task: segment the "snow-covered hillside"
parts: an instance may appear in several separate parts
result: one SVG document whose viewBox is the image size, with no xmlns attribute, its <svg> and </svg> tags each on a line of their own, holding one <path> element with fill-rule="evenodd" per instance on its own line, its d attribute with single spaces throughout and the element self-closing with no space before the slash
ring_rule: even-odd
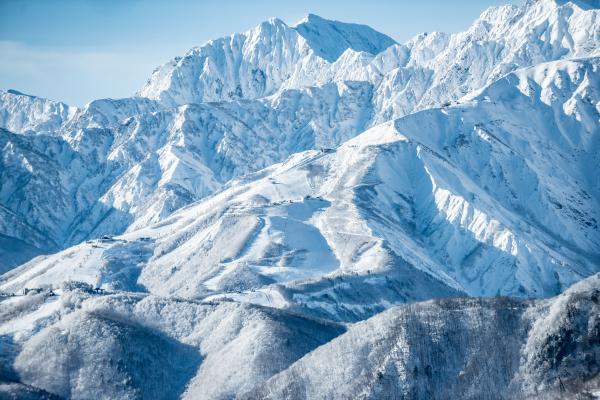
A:
<svg viewBox="0 0 600 400">
<path fill-rule="evenodd" d="M 106 234 L 115 234 L 161 220 L 179 208 L 213 193 L 231 178 L 262 168 L 283 160 L 293 153 L 313 148 L 332 147 L 348 139 L 364 128 L 368 117 L 364 111 L 371 95 L 369 86 L 348 82 L 296 91 L 289 91 L 276 99 L 265 101 L 193 104 L 163 110 L 153 102 L 142 99 L 105 100 L 93 102 L 77 111 L 58 134 L 21 135 L 2 130 L 2 167 L 1 204 L 25 226 L 33 226 L 52 246 L 40 246 L 40 251 L 48 251 Z M 5 235 L 20 239 L 30 236 L 24 229 L 18 232 L 2 231 Z M 32 246 L 38 247 L 39 241 L 24 239 Z"/>
<path fill-rule="evenodd" d="M 286 90 L 315 86 L 334 81 L 352 80 L 366 82 L 373 86 L 374 123 L 378 123 L 457 99 L 473 90 L 477 89 L 516 69 L 558 59 L 598 55 L 600 50 L 600 13 L 598 9 L 582 1 L 569 2 L 553 0 L 528 1 L 524 6 L 507 5 L 486 10 L 467 31 L 451 35 L 436 32 L 417 36 L 406 44 L 399 44 L 367 27 L 338 23 L 310 15 L 294 28 L 279 20 L 272 19 L 245 33 L 212 41 L 158 68 L 141 91 L 140 95 L 174 104 L 262 97 Z"/>
<path fill-rule="evenodd" d="M 346 333 L 311 352 L 242 398 L 284 399 L 333 398 L 377 399 L 381 398 L 440 399 L 514 399 L 531 398 L 556 399 L 593 397 L 600 384 L 599 342 L 600 328 L 599 312 L 600 276 L 596 275 L 571 288 L 561 295 L 548 301 L 524 302 L 504 298 L 440 300 L 397 307 L 351 327 Z"/>
<path fill-rule="evenodd" d="M 0 127 L 16 133 L 38 132 L 54 132 L 60 128 L 66 121 L 73 117 L 76 109 L 65 104 L 29 95 L 13 90 L 0 91 Z"/>
<path fill-rule="evenodd" d="M 156 100 L 139 97 L 97 100 L 79 109 L 11 91 L 0 96 L 0 126 L 16 134 L 30 133 L 17 138 L 4 131 L 2 169 L 7 171 L 0 182 L 0 205 L 15 223 L 0 234 L 30 250 L 23 254 L 51 252 L 90 238 L 122 233 L 160 221 L 179 208 L 212 194 L 230 179 L 274 164 L 299 151 L 334 147 L 370 127 L 415 111 L 455 100 L 511 70 L 549 60 L 598 54 L 599 37 L 598 10 L 584 3 L 541 0 L 521 6 L 490 8 L 466 32 L 454 35 L 436 34 L 420 35 L 402 46 L 365 26 L 329 21 L 311 14 L 293 28 L 274 18 L 247 32 L 212 41 L 159 68 L 139 94 Z M 28 257 L 0 261 L 3 269 L 12 268 Z M 31 239 L 29 226 L 38 232 Z"/>
<path fill-rule="evenodd" d="M 256 99 L 276 93 L 280 88 L 300 88 L 314 86 L 323 70 L 328 70 L 345 51 L 375 54 L 396 43 L 391 39 L 367 26 L 330 21 L 310 14 L 294 28 L 289 26 L 279 19 L 273 18 L 242 34 L 237 34 L 211 41 L 201 47 L 192 49 L 183 57 L 178 57 L 157 68 L 139 94 L 172 105 L 236 99 Z"/>
<path fill-rule="evenodd" d="M 237 299 L 293 309 L 309 309 L 311 313 L 336 319 L 363 319 L 395 303 L 459 294 L 541 297 L 559 293 L 563 288 L 598 271 L 600 252 L 599 212 L 600 184 L 597 174 L 590 174 L 599 163 L 600 130 L 598 105 L 600 57 L 543 64 L 510 74 L 467 98 L 459 105 L 420 112 L 373 128 L 335 149 L 312 150 L 294 155 L 285 162 L 232 182 L 216 195 L 185 208 L 153 226 L 139 229 L 114 240 L 92 241 L 31 262 L 5 275 L 1 287 L 8 292 L 46 284 L 58 285 L 67 278 L 105 287 L 195 298 L 224 293 Z"/>
<path fill-rule="evenodd" d="M 257 382 L 264 381 L 285 368 L 305 354 L 345 331 L 345 327 L 334 323 L 306 318 L 267 308 L 239 303 L 199 303 L 141 295 L 127 294 L 99 295 L 76 289 L 63 291 L 60 296 L 49 297 L 44 294 L 3 299 L 0 315 L 0 377 L 10 381 L 29 385 L 66 398 L 128 399 L 141 398 L 230 398 L 235 394 L 252 389 Z M 11 388 L 4 389 L 0 378 L 0 396 Z"/>
<path fill-rule="evenodd" d="M 491 7 L 462 34 L 422 33 L 403 45 L 367 26 L 327 20 L 311 14 L 292 27 L 275 17 L 244 33 L 213 40 L 157 68 L 137 95 L 126 99 L 99 99 L 79 108 L 9 90 L 0 94 L 0 397 L 19 398 L 387 398 L 558 398 L 599 391 L 600 201 L 600 9 L 596 1 L 531 0 L 520 6 Z"/>
<path fill-rule="evenodd" d="M 502 298 L 437 300 L 396 307 L 360 323 L 347 327 L 335 323 L 307 318 L 270 308 L 234 302 L 195 302 L 124 293 L 98 294 L 70 285 L 55 297 L 44 293 L 3 299 L 0 314 L 0 375 L 0 395 L 8 398 L 33 392 L 40 396 L 44 393 L 79 399 L 187 398 L 192 399 L 260 398 L 291 399 L 322 398 L 385 398 L 390 395 L 419 399 L 440 398 L 564 398 L 569 395 L 589 393 L 598 388 L 600 346 L 597 339 L 600 332 L 599 316 L 600 276 L 594 275 L 552 299 L 533 302 Z"/>
</svg>

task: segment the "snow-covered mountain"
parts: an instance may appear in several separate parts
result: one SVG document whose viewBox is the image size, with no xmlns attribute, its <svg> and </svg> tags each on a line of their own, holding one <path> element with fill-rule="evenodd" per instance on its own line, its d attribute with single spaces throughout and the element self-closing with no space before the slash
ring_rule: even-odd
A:
<svg viewBox="0 0 600 400">
<path fill-rule="evenodd" d="M 467 32 L 453 35 L 437 34 L 420 35 L 403 46 L 367 27 L 330 21 L 311 15 L 292 28 L 274 18 L 246 33 L 212 41 L 159 68 L 139 94 L 156 99 L 139 98 L 95 101 L 79 109 L 10 91 L 0 97 L 1 126 L 14 133 L 30 133 L 19 139 L 4 133 L 7 148 L 3 153 L 3 169 L 12 172 L 0 182 L 3 195 L 0 203 L 20 226 L 34 226 L 43 240 L 26 240 L 25 245 L 43 253 L 106 234 L 115 234 L 159 221 L 177 209 L 217 191 L 228 179 L 272 165 L 301 150 L 335 147 L 369 127 L 418 110 L 453 101 L 516 68 L 556 59 L 598 54 L 598 10 L 581 2 L 532 1 L 521 7 L 510 6 L 488 9 Z M 2 231 L 3 236 L 18 240 L 31 236 L 24 230 L 17 232 Z M 50 139 L 63 151 L 50 151 L 45 143 Z M 251 74 L 264 76 L 264 82 L 254 85 Z M 49 201 L 40 201 L 40 196 L 50 192 Z M 28 160 L 35 158 L 45 160 L 35 165 Z M 5 269 L 17 264 L 3 261 Z M 28 149 L 38 149 L 34 157 Z"/>
<path fill-rule="evenodd" d="M 549 60 L 598 54 L 598 11 L 580 2 L 556 2 L 548 0 L 497 8 L 486 11 L 467 32 L 450 36 L 441 34 L 420 35 L 403 46 L 365 26 L 330 21 L 311 15 L 292 28 L 274 18 L 246 33 L 212 41 L 159 68 L 139 94 L 156 100 L 140 98 L 95 101 L 78 110 L 61 104 L 10 91 L 0 97 L 1 125 L 13 133 L 37 132 L 17 139 L 5 132 L 7 149 L 3 153 L 3 169 L 12 173 L 0 182 L 4 195 L 0 203 L 20 226 L 34 226 L 43 240 L 26 240 L 24 244 L 34 250 L 31 254 L 47 252 L 105 234 L 116 234 L 162 220 L 175 210 L 215 192 L 229 179 L 280 162 L 295 152 L 337 146 L 367 128 L 417 110 L 456 99 L 511 70 Z M 1 232 L 11 240 L 30 237 L 29 232 Z M 63 151 L 49 151 L 45 142 L 50 139 Z M 266 77 L 258 87 L 248 73 Z M 40 196 L 50 192 L 49 201 L 40 201 Z M 35 157 L 45 161 L 31 165 L 30 160 Z M 4 269 L 18 264 L 4 261 Z M 35 156 L 28 149 L 37 149 Z"/>
<path fill-rule="evenodd" d="M 32 225 L 55 246 L 40 247 L 40 251 L 52 250 L 105 234 L 114 234 L 159 221 L 177 209 L 213 193 L 231 178 L 271 165 L 296 152 L 313 148 L 332 147 L 350 138 L 365 127 L 364 109 L 370 98 L 369 86 L 348 82 L 288 92 L 276 99 L 265 101 L 193 104 L 165 109 L 145 98 L 95 101 L 77 111 L 57 134 L 25 135 L 2 131 L 3 144 L 1 204 L 20 219 L 23 225 Z M 29 234 L 24 231 L 15 233 L 5 232 L 7 236 L 28 238 Z M 30 245 L 37 246 L 38 242 L 28 241 Z"/>
<path fill-rule="evenodd" d="M 41 259 L 37 259 L 5 275 L 1 286 L 6 292 L 50 284 L 57 286 L 67 278 L 113 289 L 147 291 L 159 295 L 198 298 L 217 295 L 293 309 L 308 309 L 322 317 L 346 320 L 363 319 L 395 303 L 457 294 L 541 297 L 557 294 L 565 287 L 598 271 L 600 256 L 600 179 L 590 172 L 597 168 L 600 152 L 599 98 L 600 90 L 600 57 L 547 63 L 512 73 L 465 99 L 459 105 L 424 111 L 370 129 L 336 149 L 310 150 L 264 170 L 227 184 L 218 194 L 183 209 L 155 225 L 100 243 L 91 241 Z"/>
<path fill-rule="evenodd" d="M 275 17 L 244 33 L 214 40 L 157 68 L 143 88 L 132 98 L 97 100 L 79 108 L 9 90 L 0 95 L 0 293 L 19 293 L 35 287 L 59 292 L 0 298 L 0 382 L 1 395 L 118 398 L 266 398 L 345 397 L 380 398 L 383 393 L 413 398 L 461 398 L 561 396 L 598 387 L 597 299 L 600 252 L 600 10 L 594 1 L 540 0 L 487 9 L 465 33 L 422 33 L 403 45 L 364 25 L 325 20 L 312 14 L 291 27 Z M 500 342 L 506 351 L 479 355 L 476 348 L 493 348 Z M 464 296 L 494 297 L 501 294 L 519 299 L 469 299 Z M 440 361 L 438 349 L 453 353 Z M 332 371 L 325 383 L 322 367 Z"/>
<path fill-rule="evenodd" d="M 51 394 L 66 398 L 182 398 L 197 399 L 256 398 L 295 399 L 318 398 L 385 398 L 389 395 L 419 399 L 575 398 L 596 392 L 600 370 L 598 356 L 600 276 L 596 275 L 577 284 L 558 297 L 534 302 L 502 298 L 437 300 L 395 307 L 360 323 L 348 326 L 304 317 L 271 308 L 235 302 L 193 302 L 141 294 L 116 293 L 103 295 L 68 286 L 56 297 L 45 293 L 3 300 L 0 312 L 0 377 L 0 395 L 9 398 L 38 398 Z"/>
<path fill-rule="evenodd" d="M 16 133 L 38 133 L 40 132 L 49 133 L 57 131 L 66 121 L 73 117 L 76 109 L 65 104 L 29 95 L 13 90 L 0 91 L 0 127 Z"/>
<path fill-rule="evenodd" d="M 600 276 L 596 275 L 571 288 L 557 298 L 531 303 L 502 298 L 488 299 L 457 299 L 426 302 L 394 308 L 353 326 L 344 334 L 316 349 L 241 398 L 254 399 L 354 398 L 361 399 L 396 398 L 425 399 L 517 399 L 526 398 L 561 399 L 587 396 L 593 398 L 598 389 L 600 373 L 598 338 L 600 327 L 598 316 Z"/>
<path fill-rule="evenodd" d="M 272 19 L 243 34 L 212 41 L 158 68 L 139 94 L 171 104 L 264 97 L 289 89 L 296 89 L 345 80 L 368 82 L 373 88 L 374 123 L 378 123 L 458 99 L 471 91 L 479 88 L 516 69 L 562 58 L 580 57 L 599 54 L 600 32 L 599 10 L 582 1 L 570 2 L 551 0 L 530 1 L 521 7 L 512 5 L 491 8 L 485 11 L 466 32 L 450 35 L 440 33 L 420 34 L 406 44 L 394 44 L 392 40 L 365 27 L 327 21 L 315 16 L 310 16 L 293 28 L 277 19 Z"/>
<path fill-rule="evenodd" d="M 64 398 L 132 399 L 139 398 L 223 398 L 252 389 L 257 382 L 264 381 L 312 350 L 346 331 L 343 325 L 303 317 L 268 308 L 240 303 L 200 303 L 131 294 L 100 296 L 77 289 L 66 290 L 58 297 L 49 297 L 45 294 L 4 300 L 0 316 L 0 377 L 14 384 L 7 387 L 0 382 L 0 398 L 10 392 L 24 391 L 20 384 L 26 384 Z"/>
<path fill-rule="evenodd" d="M 331 70 L 336 60 L 346 52 L 368 52 L 372 56 L 395 44 L 392 39 L 366 26 L 326 20 L 314 15 L 310 15 L 293 28 L 277 18 L 273 18 L 244 33 L 211 41 L 201 47 L 192 49 L 183 57 L 176 58 L 156 69 L 139 94 L 172 105 L 238 99 L 254 99 L 272 95 L 282 88 L 298 88 L 314 86 L 323 72 Z"/>
</svg>

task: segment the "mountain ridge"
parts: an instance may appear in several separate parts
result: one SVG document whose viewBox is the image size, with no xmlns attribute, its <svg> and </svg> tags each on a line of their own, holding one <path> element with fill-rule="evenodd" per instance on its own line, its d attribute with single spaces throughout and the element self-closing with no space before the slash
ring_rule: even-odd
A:
<svg viewBox="0 0 600 400">
<path fill-rule="evenodd" d="M 553 295 L 582 278 L 596 272 L 600 250 L 597 205 L 600 182 L 588 174 L 598 160 L 598 110 L 598 57 L 573 61 L 557 61 L 510 73 L 458 105 L 422 111 L 368 130 L 334 149 L 309 150 L 256 173 L 234 180 L 214 195 L 184 208 L 156 224 L 107 241 L 85 243 L 28 264 L 4 276 L 3 289 L 15 292 L 25 287 L 49 284 L 56 286 L 66 276 L 96 285 L 123 290 L 140 290 L 166 296 L 228 298 L 296 309 L 308 306 L 318 317 L 362 319 L 398 302 L 461 294 L 493 296 L 499 294 L 523 297 L 543 297 Z M 119 273 L 120 265 L 136 265 L 125 275 Z M 78 266 L 63 262 L 73 258 L 83 260 Z M 323 290 L 335 292 L 323 298 Z M 350 291 L 345 279 L 354 282 Z M 382 287 L 395 288 L 389 294 Z"/>
<path fill-rule="evenodd" d="M 275 17 L 248 31 L 213 40 L 158 67 L 135 96 L 122 99 L 98 99 L 78 108 L 11 90 L 0 93 L 0 397 L 133 398 L 383 398 L 591 398 L 599 395 L 600 347 L 600 224 L 600 9 L 585 1 L 531 0 L 520 6 L 489 7 L 465 32 L 420 34 L 402 45 L 366 26 L 309 16 L 292 27 Z"/>
<path fill-rule="evenodd" d="M 376 55 L 347 50 L 329 67 L 308 55 L 303 62 L 318 67 L 319 76 L 305 80 L 298 75 L 268 97 L 172 107 L 171 99 L 167 104 L 139 97 L 115 100 L 98 100 L 78 109 L 41 99 L 5 93 L 0 106 L 0 117 L 21 115 L 19 124 L 3 121 L 3 126 L 18 133 L 37 127 L 51 126 L 50 135 L 62 137 L 66 146 L 76 149 L 72 172 L 53 171 L 53 175 L 76 174 L 75 183 L 85 179 L 95 182 L 84 196 L 81 188 L 58 182 L 64 197 L 58 200 L 74 211 L 54 221 L 41 219 L 38 228 L 43 232 L 72 231 L 69 235 L 53 235 L 48 239 L 64 247 L 92 237 L 119 233 L 162 219 L 175 210 L 214 192 L 229 179 L 281 161 L 293 153 L 311 148 L 332 148 L 370 127 L 424 108 L 458 102 L 465 94 L 475 90 L 504 70 L 498 63 L 516 66 L 505 60 L 483 57 L 477 47 L 467 44 L 488 35 L 494 40 L 478 45 L 496 48 L 495 40 L 517 36 L 516 44 L 527 39 L 545 26 L 548 32 L 561 32 L 563 38 L 575 37 L 570 32 L 582 25 L 591 27 L 569 43 L 575 54 L 597 52 L 598 10 L 583 10 L 572 3 L 536 2 L 519 8 L 514 6 L 491 8 L 465 33 L 452 35 L 436 34 L 421 35 L 403 45 L 392 45 Z M 467 75 L 461 63 L 454 63 L 458 53 L 464 54 L 465 59 L 483 67 L 484 74 L 461 89 L 447 74 L 449 70 L 458 80 Z M 257 44 L 275 41 L 269 35 L 260 39 L 263 28 L 275 27 L 275 36 L 282 46 L 288 46 L 290 28 L 278 19 L 252 30 Z M 548 42 L 542 46 L 534 41 L 527 52 L 535 51 L 544 58 L 571 57 L 571 53 L 563 53 L 561 36 L 552 39 L 552 33 Z M 19 201 L 35 210 L 41 207 L 32 194 L 38 192 L 26 168 L 14 176 L 30 182 Z M 5 200 L 1 204 L 31 226 L 31 217 L 18 211 L 19 204 Z M 241 155 L 250 148 L 257 163 L 247 163 Z M 56 107 L 66 110 L 63 114 L 34 111 L 41 106 L 51 110 Z M 191 151 L 177 144 L 192 140 L 206 144 L 192 146 Z M 64 160 L 51 153 L 52 164 L 64 165 Z M 521 28 L 510 28 L 509 21 L 520 21 Z M 241 41 L 241 36 L 232 35 L 230 45 Z M 167 130 L 171 139 L 180 142 L 164 143 Z M 214 124 L 220 133 L 208 135 Z M 194 66 L 192 59 L 176 62 Z M 442 66 L 438 73 L 429 68 L 438 64 Z M 189 100 L 198 101 L 191 92 L 185 95 Z M 211 154 L 206 146 L 217 148 L 217 154 Z M 196 169 L 202 171 L 199 178 L 190 172 Z M 208 139 L 197 138 L 197 129 Z M 270 143 L 276 136 L 279 143 L 274 146 Z M 519 53 L 506 52 L 508 59 Z M 39 139 L 28 137 L 24 141 L 31 142 Z M 302 65 L 288 60 L 286 65 Z M 235 89 L 235 79 L 228 84 Z M 3 186 L 12 187 L 9 179 Z M 17 165 L 28 164 L 21 159 Z"/>
</svg>

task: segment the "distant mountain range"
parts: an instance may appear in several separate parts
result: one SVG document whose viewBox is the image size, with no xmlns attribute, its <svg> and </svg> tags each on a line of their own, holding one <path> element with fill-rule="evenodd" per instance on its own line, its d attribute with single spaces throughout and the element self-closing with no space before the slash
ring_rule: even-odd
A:
<svg viewBox="0 0 600 400">
<path fill-rule="evenodd" d="M 593 390 L 600 367 L 597 314 L 600 260 L 600 8 L 592 1 L 539 0 L 487 9 L 465 33 L 422 33 L 403 45 L 367 26 L 327 20 L 311 14 L 293 27 L 273 18 L 244 33 L 213 40 L 157 68 L 143 88 L 132 98 L 97 100 L 79 108 L 10 90 L 0 93 L 0 274 L 0 293 L 11 294 L 40 288 L 41 294 L 3 298 L 0 314 L 0 379 L 13 382 L 0 387 L 0 393 L 78 398 L 351 398 L 510 398 L 564 395 Z M 508 350 L 477 354 L 498 341 Z M 332 363 L 342 357 L 346 370 Z M 71 360 L 83 348 L 79 363 Z"/>
</svg>

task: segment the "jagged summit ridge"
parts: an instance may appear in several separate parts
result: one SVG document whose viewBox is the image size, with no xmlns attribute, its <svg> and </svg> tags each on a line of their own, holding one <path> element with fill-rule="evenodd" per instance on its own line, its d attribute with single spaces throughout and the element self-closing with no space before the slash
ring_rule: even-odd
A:
<svg viewBox="0 0 600 400">
<path fill-rule="evenodd" d="M 358 52 L 366 52 L 374 55 L 397 43 L 393 39 L 365 25 L 353 24 L 336 21 L 327 20 L 314 14 L 308 14 L 305 18 L 293 27 L 296 31 L 306 39 L 310 47 L 320 56 L 330 62 L 337 60 L 348 48 Z"/>
<path fill-rule="evenodd" d="M 466 32 L 421 34 L 401 45 L 365 26 L 332 21 L 311 15 L 293 27 L 275 17 L 244 33 L 213 40 L 158 68 L 138 96 L 124 99 L 100 99 L 78 108 L 12 91 L 0 95 L 0 398 L 139 398 L 384 398 L 587 398 L 598 392 L 600 361 L 598 305 L 600 297 L 600 67 L 598 10 L 588 2 L 543 0 L 487 9 Z"/>
<path fill-rule="evenodd" d="M 57 131 L 67 121 L 74 116 L 77 109 L 60 102 L 53 101 L 22 93 L 16 90 L 11 89 L 6 91 L 0 91 L 0 127 L 16 132 L 45 132 L 49 133 Z"/>
<path fill-rule="evenodd" d="M 599 58 L 549 62 L 509 74 L 454 106 L 422 111 L 370 129 L 334 149 L 310 150 L 298 153 L 282 163 L 232 181 L 213 196 L 188 206 L 152 226 L 132 231 L 119 238 L 99 244 L 92 241 L 30 263 L 6 275 L 2 288 L 11 291 L 42 284 L 58 285 L 65 275 L 100 286 L 192 298 L 229 298 L 309 312 L 323 317 L 347 320 L 361 319 L 399 302 L 459 294 L 540 297 L 552 295 L 582 278 L 597 272 L 600 247 L 598 202 L 600 181 L 588 172 L 597 167 L 600 142 L 598 100 L 600 62 Z M 136 265 L 130 271 L 136 278 L 118 273 L 121 263 Z M 70 259 L 86 260 L 77 266 L 64 262 Z"/>
<path fill-rule="evenodd" d="M 178 104 L 208 100 L 227 100 L 239 98 L 257 98 L 274 94 L 281 90 L 303 88 L 338 80 L 356 80 L 368 82 L 374 86 L 381 114 L 375 119 L 379 122 L 457 99 L 515 69 L 557 59 L 598 54 L 599 33 L 598 10 L 571 2 L 538 1 L 528 3 L 520 7 L 512 5 L 488 8 L 466 32 L 450 35 L 436 33 L 418 36 L 405 44 L 396 44 L 389 38 L 365 26 L 329 21 L 310 14 L 295 27 L 290 27 L 281 21 L 273 19 L 244 34 L 231 36 L 242 39 L 244 44 L 225 52 L 234 56 L 231 60 L 218 55 L 219 51 L 208 48 L 224 46 L 220 41 L 214 41 L 192 52 L 198 57 L 166 64 L 157 70 L 146 86 L 140 91 L 141 95 Z M 276 70 L 266 68 L 253 56 L 278 41 L 289 50 L 267 60 L 277 66 Z M 210 65 L 229 65 L 220 71 Z M 276 39 L 278 31 L 285 39 Z M 274 37 L 264 36 L 266 31 Z"/>
<path fill-rule="evenodd" d="M 18 134 L 47 131 L 61 151 L 47 146 L 45 138 L 26 135 L 18 139 L 6 134 L 9 157 L 4 157 L 4 171 L 11 171 L 2 187 L 2 206 L 25 226 L 35 226 L 38 236 L 21 232 L 18 237 L 32 239 L 30 245 L 53 242 L 61 247 L 106 234 L 116 234 L 160 221 L 179 208 L 212 194 L 230 179 L 284 160 L 290 154 L 310 149 L 333 148 L 370 127 L 427 108 L 450 104 L 520 67 L 562 58 L 585 57 L 598 53 L 598 9 L 582 8 L 576 3 L 534 2 L 521 7 L 509 6 L 489 8 L 466 32 L 451 35 L 434 33 L 420 35 L 405 44 L 393 44 L 375 55 L 347 48 L 332 64 L 317 55 L 303 36 L 280 20 L 272 19 L 247 32 L 212 41 L 159 68 L 143 91 L 148 97 L 97 100 L 79 109 L 38 98 L 4 93 L 0 105 L 0 117 L 4 127 Z M 377 33 L 344 23 L 332 36 L 356 30 L 367 39 Z M 304 21 L 336 27 L 338 23 L 311 16 Z M 49 191 L 55 193 L 50 202 L 41 201 Z M 30 160 L 45 160 L 43 168 Z M 62 215 L 55 215 L 54 209 L 66 210 Z M 33 239 L 47 234 L 47 240 Z M 11 228 L 9 238 L 17 233 Z"/>
<path fill-rule="evenodd" d="M 394 44 L 392 39 L 366 26 L 332 21 L 310 14 L 306 19 L 294 27 L 290 27 L 278 18 L 272 18 L 244 33 L 210 41 L 203 46 L 193 49 L 182 58 L 177 58 L 157 69 L 146 85 L 139 93 L 143 96 L 154 98 L 172 104 L 245 98 L 258 98 L 275 93 L 286 82 L 297 81 L 296 87 L 309 85 L 300 83 L 312 79 L 317 70 L 336 60 L 347 50 L 371 52 L 375 54 Z"/>
</svg>

